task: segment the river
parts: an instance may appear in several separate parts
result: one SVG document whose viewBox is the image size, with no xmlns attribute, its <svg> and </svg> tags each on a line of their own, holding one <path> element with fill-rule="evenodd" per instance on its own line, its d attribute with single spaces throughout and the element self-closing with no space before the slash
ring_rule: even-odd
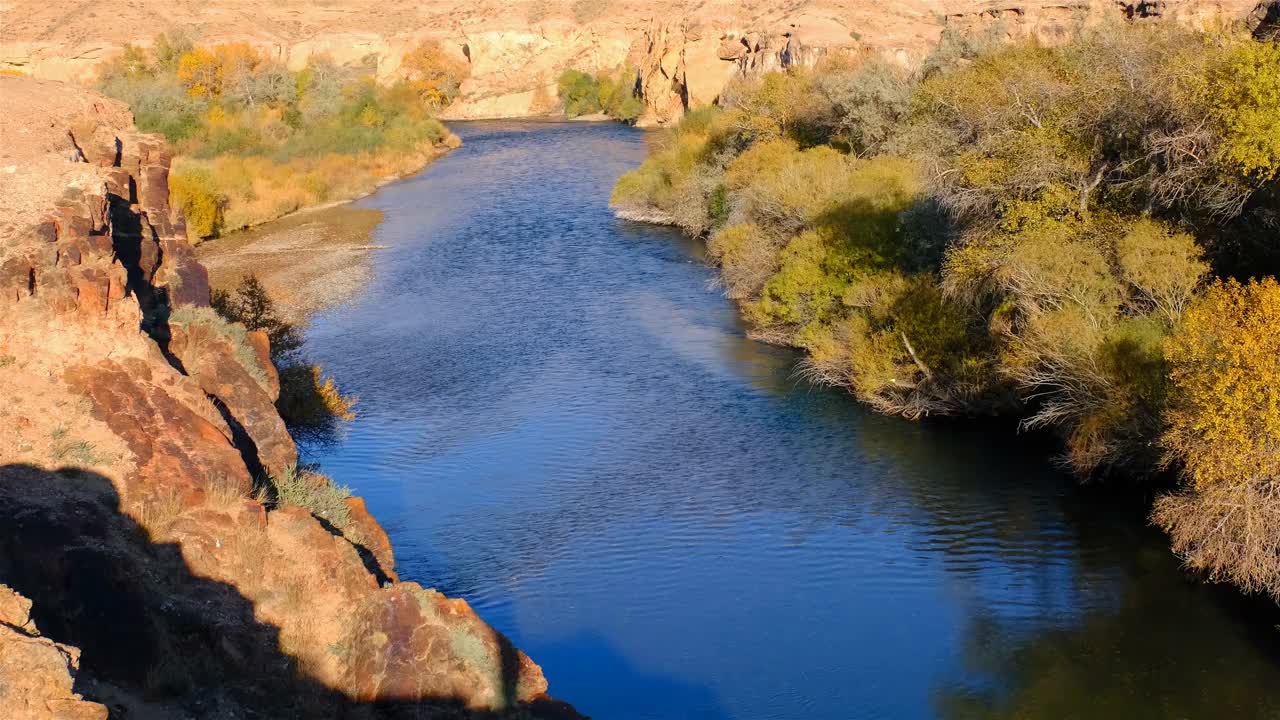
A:
<svg viewBox="0 0 1280 720">
<path fill-rule="evenodd" d="M 747 340 L 733 306 L 717 292 L 699 244 L 669 229 L 617 221 L 606 205 L 613 181 L 642 160 L 655 135 L 610 124 L 495 122 L 456 125 L 466 146 L 359 204 L 383 212 L 370 283 L 352 302 L 317 315 L 308 333 L 306 351 L 360 397 L 360 415 L 334 444 L 308 448 L 307 456 L 363 497 L 391 535 L 401 576 L 461 597 L 543 666 L 554 694 L 600 720 L 678 719 L 959 718 L 1280 718 L 1280 635 L 1270 609 L 1182 573 L 1162 534 L 1145 524 L 1142 499 L 1104 487 L 1081 487 L 1048 465 L 1052 446 L 1004 427 L 909 422 L 875 415 L 841 392 L 812 387 L 795 377 L 796 354 Z"/>
</svg>

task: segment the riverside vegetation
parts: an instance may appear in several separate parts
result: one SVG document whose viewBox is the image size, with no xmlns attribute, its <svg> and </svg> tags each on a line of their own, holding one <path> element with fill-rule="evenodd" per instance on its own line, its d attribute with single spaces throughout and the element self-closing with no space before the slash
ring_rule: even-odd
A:
<svg viewBox="0 0 1280 720">
<path fill-rule="evenodd" d="M 121 55 L 101 66 L 98 90 L 128 103 L 141 131 L 163 133 L 177 152 L 170 181 L 171 202 L 185 212 L 192 242 L 270 220 L 309 206 L 352 199 L 372 191 L 383 182 L 420 168 L 445 146 L 455 146 L 456 139 L 433 115 L 453 100 L 469 70 L 464 59 L 451 57 L 437 42 L 426 42 L 405 56 L 397 79 L 388 85 L 377 82 L 375 59 L 357 67 L 341 66 L 322 56 L 311 57 L 304 69 L 294 72 L 245 43 L 198 46 L 181 33 L 159 35 L 149 50 L 127 45 Z"/>
<path fill-rule="evenodd" d="M 594 74 L 567 68 L 560 76 L 557 83 L 557 91 L 562 108 L 566 116 L 571 119 L 586 115 L 603 114 L 614 120 L 626 123 L 634 123 L 644 111 L 644 103 L 637 94 L 634 85 L 635 70 L 631 68 L 623 68 L 615 72 L 598 72 Z"/>
<path fill-rule="evenodd" d="M 340 424 L 355 419 L 358 397 L 343 394 L 332 377 L 325 376 L 321 368 L 307 360 L 302 352 L 303 336 L 297 327 L 281 318 L 272 300 L 256 277 L 250 273 L 234 290 L 214 290 L 211 299 L 212 311 L 198 320 L 209 325 L 223 328 L 232 335 L 240 351 L 252 357 L 253 352 L 244 336 L 246 331 L 263 332 L 269 340 L 270 359 L 278 374 L 279 386 L 276 408 L 294 439 L 323 443 L 337 431 Z M 312 465 L 294 465 L 277 474 L 258 479 L 260 501 L 305 508 L 341 530 L 347 529 L 350 519 L 345 501 L 351 494 L 349 488 L 337 484 Z M 257 367 L 250 358 L 244 365 Z"/>
<path fill-rule="evenodd" d="M 1025 428 L 1051 429 L 1065 441 L 1061 463 L 1082 477 L 1180 478 L 1155 500 L 1153 517 L 1191 568 L 1280 599 L 1280 343 L 1280 285 L 1273 277 L 1280 265 L 1280 45 L 1234 34 L 1126 26 L 1086 32 L 1062 47 L 996 41 L 998 27 L 988 36 L 947 35 L 920 67 L 910 70 L 873 58 L 830 60 L 816 69 L 767 74 L 729 87 L 717 108 L 690 113 L 641 167 L 619 179 L 611 200 L 623 217 L 670 223 L 705 238 L 723 284 L 759 338 L 803 348 L 810 377 L 847 388 L 877 410 L 909 417 L 1015 415 Z"/>
</svg>

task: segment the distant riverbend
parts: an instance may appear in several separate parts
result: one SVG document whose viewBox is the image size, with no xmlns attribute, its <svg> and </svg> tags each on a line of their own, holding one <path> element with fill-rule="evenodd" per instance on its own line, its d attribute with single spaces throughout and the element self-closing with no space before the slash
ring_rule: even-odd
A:
<svg viewBox="0 0 1280 720">
<path fill-rule="evenodd" d="M 653 135 L 617 124 L 497 122 L 456 124 L 464 145 L 413 178 L 388 186 L 354 207 L 383 213 L 365 244 L 386 247 L 369 255 L 369 282 L 345 304 L 319 312 L 311 322 L 305 351 L 361 398 L 360 414 L 339 442 L 305 452 L 364 498 L 391 535 L 401 575 L 463 598 L 542 666 L 554 693 L 593 717 L 611 720 L 670 719 L 1268 718 L 1280 716 L 1280 656 L 1271 611 L 1183 573 L 1160 532 L 1144 524 L 1142 504 L 1056 473 L 1045 460 L 1052 449 L 1014 433 L 957 424 L 914 423 L 873 414 L 844 392 L 811 387 L 796 376 L 797 353 L 748 340 L 733 305 L 720 294 L 698 244 L 672 229 L 618 220 L 607 205 L 615 178 L 642 162 Z"/>
</svg>

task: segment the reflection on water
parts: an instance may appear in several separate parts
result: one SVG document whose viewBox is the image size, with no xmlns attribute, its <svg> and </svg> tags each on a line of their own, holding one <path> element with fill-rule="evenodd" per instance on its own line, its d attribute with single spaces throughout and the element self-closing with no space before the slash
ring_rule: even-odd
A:
<svg viewBox="0 0 1280 720">
<path fill-rule="evenodd" d="M 1095 488 L 1082 489 L 1048 469 L 1037 441 L 1004 429 L 915 424 L 870 414 L 842 394 L 799 383 L 792 352 L 748 341 L 732 307 L 714 289 L 697 245 L 668 230 L 619 222 L 606 209 L 612 180 L 641 160 L 650 135 L 613 125 L 484 123 L 456 127 L 467 144 L 414 179 L 386 188 L 363 204 L 384 211 L 371 285 L 351 304 L 316 318 L 307 350 L 361 397 L 362 414 L 338 446 L 313 450 L 311 457 L 366 498 L 393 538 L 401 575 L 464 597 L 543 665 L 554 692 L 597 718 L 1196 718 L 1280 716 L 1273 621 L 1244 611 L 1230 594 L 1185 579 L 1158 533 L 1143 525 L 1141 504 Z"/>
</svg>

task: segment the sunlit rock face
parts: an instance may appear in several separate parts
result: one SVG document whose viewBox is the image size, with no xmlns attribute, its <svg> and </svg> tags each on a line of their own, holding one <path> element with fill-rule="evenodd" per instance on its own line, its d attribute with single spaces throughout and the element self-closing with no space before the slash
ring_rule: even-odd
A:
<svg viewBox="0 0 1280 720">
<path fill-rule="evenodd" d="M 302 0 L 230 2 L 216 0 L 195 7 L 145 0 L 114 9 L 109 18 L 65 14 L 47 1 L 16 0 L 0 7 L 0 22 L 7 28 L 0 43 L 0 66 L 39 77 L 91 81 L 98 63 L 118 53 L 125 43 L 147 46 L 158 32 L 186 25 L 197 28 L 200 43 L 246 41 L 297 69 L 317 54 L 350 64 L 372 63 L 384 79 L 397 78 L 404 55 L 425 40 L 436 40 L 470 65 L 471 75 L 445 118 L 461 119 L 532 116 L 556 111 L 555 80 L 567 67 L 586 71 L 631 69 L 646 106 L 641 124 L 665 124 L 679 118 L 685 110 L 713 102 L 732 77 L 813 63 L 828 53 L 876 53 L 906 64 L 919 59 L 946 29 L 997 30 L 1012 37 L 1031 36 L 1047 42 L 1059 41 L 1082 27 L 1112 20 L 1176 22 L 1197 27 L 1244 22 L 1270 5 L 1253 0 L 1078 0 L 1074 2 L 993 2 L 989 0 L 906 0 L 890 3 L 867 0 L 819 0 L 807 3 L 724 0 L 676 3 L 647 0 L 537 0 L 479 4 L 466 0 L 421 3 L 402 0 L 362 0 L 320 5 Z M 156 16 L 168 18 L 164 28 L 153 24 Z"/>
<path fill-rule="evenodd" d="M 1083 28 L 1095 27 L 1110 22 L 1171 22 L 1188 28 L 1203 29 L 1246 22 L 1259 5 L 1257 0 L 1155 0 L 1131 1 L 1083 0 L 1067 3 L 1035 2 L 1004 2 L 956 0 L 947 4 L 945 19 L 947 26 L 958 30 L 987 31 L 993 30 L 1010 37 L 1031 37 L 1048 44 L 1063 42 Z"/>
<path fill-rule="evenodd" d="M 219 320 L 210 307 L 209 279 L 187 243 L 183 218 L 168 205 L 169 152 L 162 138 L 137 132 L 124 105 L 70 84 L 0 76 L 6 111 L 0 115 L 0 198 L 0 423 L 0 585 L 0 666 L 0 694 L 16 688 L 32 699 L 16 717 L 103 718 L 107 710 L 70 693 L 72 678 L 125 711 L 157 703 L 181 717 L 189 712 L 279 709 L 285 716 L 336 717 L 347 711 L 373 712 L 384 703 L 432 717 L 519 705 L 574 714 L 544 697 L 547 683 L 539 667 L 461 603 L 397 580 L 391 544 L 358 498 L 346 500 L 351 519 L 340 528 L 300 508 L 267 509 L 254 492 L 267 474 L 278 477 L 298 462 L 297 450 L 274 405 L 280 388 L 265 339 Z M 420 623 L 398 610 L 403 597 L 430 599 L 418 608 Z"/>
</svg>

